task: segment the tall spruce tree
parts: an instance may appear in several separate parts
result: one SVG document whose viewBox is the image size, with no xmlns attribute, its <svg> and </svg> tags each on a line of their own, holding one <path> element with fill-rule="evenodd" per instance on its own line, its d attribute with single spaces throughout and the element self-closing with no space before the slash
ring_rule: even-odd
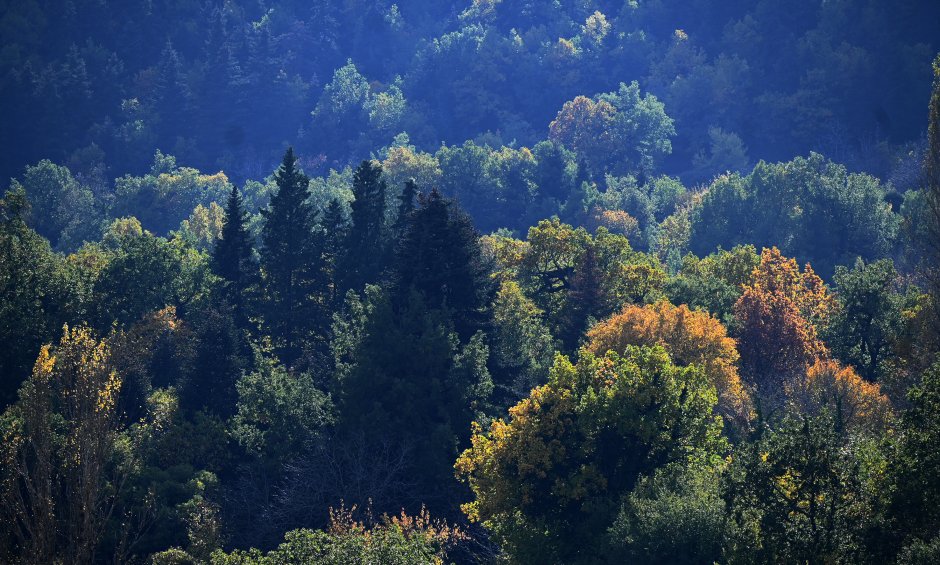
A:
<svg viewBox="0 0 940 565">
<path fill-rule="evenodd" d="M 411 215 L 415 208 L 415 200 L 418 194 L 418 188 L 415 180 L 412 178 L 405 182 L 399 201 L 399 206 L 394 229 L 394 237 L 399 240 L 404 234 L 407 228 Z"/>
<path fill-rule="evenodd" d="M 929 107 L 928 146 L 924 167 L 927 185 L 926 190 L 928 233 L 928 277 L 934 297 L 935 325 L 940 329 L 940 54 L 933 61 L 934 77 L 932 95 Z"/>
<path fill-rule="evenodd" d="M 397 297 L 401 301 L 407 300 L 412 290 L 417 291 L 430 308 L 446 308 L 451 314 L 455 329 L 462 340 L 466 342 L 477 330 L 485 328 L 489 324 L 490 308 L 495 292 L 495 287 L 489 275 L 491 271 L 479 245 L 479 235 L 468 216 L 452 202 L 446 199 L 434 188 L 428 195 L 419 197 L 419 206 L 412 214 L 399 248 L 394 276 Z"/>
<path fill-rule="evenodd" d="M 289 147 L 274 177 L 278 189 L 271 197 L 270 207 L 262 212 L 265 222 L 262 231 L 261 261 L 264 298 L 263 318 L 265 327 L 277 348 L 282 361 L 288 365 L 296 363 L 306 346 L 325 343 L 329 324 L 329 283 L 322 253 L 322 240 L 316 233 L 315 213 L 309 202 L 309 179 L 297 166 L 293 149 Z"/>
<path fill-rule="evenodd" d="M 212 263 L 212 271 L 222 279 L 221 290 L 222 298 L 231 305 L 236 326 L 240 329 L 246 329 L 249 323 L 251 295 L 256 289 L 259 276 L 258 267 L 254 258 L 251 238 L 246 227 L 248 215 L 237 187 L 233 185 L 226 207 L 224 224 L 221 237 L 216 243 L 213 250 Z"/>
<path fill-rule="evenodd" d="M 328 206 L 320 223 L 324 233 L 324 259 L 331 283 L 329 299 L 335 310 L 344 298 L 337 284 L 341 277 L 342 262 L 345 256 L 346 242 L 348 230 L 348 222 L 343 213 L 342 206 L 338 200 L 333 199 Z"/>
<path fill-rule="evenodd" d="M 343 281 L 342 288 L 344 294 L 346 289 L 361 290 L 365 284 L 378 281 L 387 264 L 390 245 L 384 229 L 385 215 L 386 182 L 382 177 L 382 168 L 378 163 L 363 161 L 355 172 L 353 184 L 354 200 L 351 205 L 351 225 L 348 232 L 342 271 Z"/>
</svg>

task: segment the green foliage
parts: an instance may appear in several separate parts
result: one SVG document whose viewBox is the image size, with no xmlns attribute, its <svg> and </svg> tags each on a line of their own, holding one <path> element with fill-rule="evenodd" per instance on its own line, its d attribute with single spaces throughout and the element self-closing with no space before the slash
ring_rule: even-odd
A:
<svg viewBox="0 0 940 565">
<path fill-rule="evenodd" d="M 892 351 L 896 349 L 905 325 L 904 311 L 909 310 L 915 297 L 902 289 L 899 275 L 889 259 L 866 264 L 859 258 L 851 271 L 844 267 L 837 267 L 834 280 L 839 307 L 826 333 L 827 341 L 842 360 L 853 365 L 864 378 L 872 382 L 881 381 L 891 369 Z"/>
<path fill-rule="evenodd" d="M 732 321 L 732 308 L 741 294 L 744 285 L 750 283 L 752 273 L 761 260 L 753 245 L 738 245 L 729 251 L 719 250 L 701 259 L 691 254 L 685 256 L 677 273 L 667 281 L 665 292 L 674 304 L 686 304 L 694 308 L 701 308 L 716 315 L 727 325 Z"/>
<path fill-rule="evenodd" d="M 254 258 L 253 242 L 247 230 L 247 215 L 239 190 L 233 185 L 225 210 L 225 218 L 220 238 L 216 241 L 212 251 L 212 272 L 221 279 L 222 298 L 232 306 L 236 324 L 240 328 L 244 329 L 248 327 L 248 320 L 251 313 L 253 293 L 257 293 L 259 280 L 259 270 Z"/>
<path fill-rule="evenodd" d="M 261 212 L 265 219 L 262 231 L 261 264 L 265 307 L 262 314 L 264 327 L 271 337 L 283 361 L 288 364 L 295 364 L 310 345 L 324 345 L 329 322 L 328 309 L 329 283 L 322 254 L 321 237 L 315 229 L 315 214 L 307 200 L 309 196 L 308 177 L 298 169 L 293 149 L 289 147 L 275 176 L 278 191 L 272 196 L 269 208 Z"/>
<path fill-rule="evenodd" d="M 466 442 L 471 422 L 487 404 L 492 391 L 492 382 L 487 367 L 489 352 L 482 333 L 476 333 L 463 344 L 453 330 L 448 312 L 429 302 L 418 292 L 412 291 L 406 301 L 394 305 L 385 295 L 372 295 L 366 309 L 368 313 L 359 338 L 349 335 L 358 342 L 351 354 L 351 363 L 338 383 L 339 433 L 342 441 L 364 441 L 375 446 L 374 450 L 389 449 L 402 455 L 405 462 L 404 477 L 393 477 L 395 481 L 407 480 L 410 492 L 428 500 L 452 496 L 451 468 L 459 446 Z"/>
<path fill-rule="evenodd" d="M 668 464 L 698 461 L 712 466 L 726 446 L 721 435 L 721 419 L 711 413 L 718 397 L 698 366 L 677 368 L 662 348 L 629 348 L 623 358 L 612 352 L 600 358 L 584 351 L 575 366 L 562 356 L 557 358 L 547 385 L 533 389 L 532 394 L 510 410 L 510 421 L 495 420 L 487 433 L 477 425 L 470 449 L 463 453 L 455 466 L 459 475 L 467 480 L 477 499 L 463 507 L 472 520 L 483 522 L 515 562 L 596 562 L 610 550 L 607 529 L 614 524 L 623 498 L 632 492 L 641 478 Z"/>
<path fill-rule="evenodd" d="M 726 543 L 728 561 L 738 563 L 760 563 L 768 560 L 786 562 L 857 562 L 864 558 L 866 529 L 873 525 L 879 490 L 884 487 L 878 481 L 883 462 L 865 455 L 866 444 L 843 445 L 835 429 L 834 420 L 828 415 L 814 418 L 804 416 L 789 418 L 773 431 L 767 430 L 764 436 L 735 454 L 724 487 L 730 510 L 730 524 Z"/>
<path fill-rule="evenodd" d="M 17 388 L 28 375 L 41 345 L 49 341 L 60 331 L 62 323 L 69 319 L 66 306 L 81 295 L 83 284 L 73 276 L 66 264 L 52 252 L 47 241 L 26 225 L 29 209 L 24 190 L 7 191 L 0 201 L 0 347 L 5 352 L 0 357 L 0 404 L 5 406 L 14 400 Z"/>
<path fill-rule="evenodd" d="M 350 224 L 346 237 L 341 273 L 342 278 L 341 291 L 350 290 L 361 291 L 365 284 L 378 282 L 380 276 L 387 263 L 390 250 L 385 227 L 385 211 L 387 186 L 382 176 L 382 167 L 370 161 L 363 161 L 356 170 L 353 181 L 353 200 L 351 204 Z"/>
<path fill-rule="evenodd" d="M 167 234 L 184 220 L 197 205 L 209 206 L 210 202 L 221 202 L 229 189 L 229 182 L 225 174 L 220 172 L 213 175 L 204 175 L 196 169 L 187 167 L 177 167 L 175 158 L 157 151 L 150 172 L 142 177 L 127 175 L 115 180 L 115 201 L 111 212 L 112 217 L 135 216 L 140 220 L 144 228 L 159 235 Z"/>
<path fill-rule="evenodd" d="M 940 376 L 940 363 L 936 363 L 923 375 L 921 383 L 911 389 L 908 396 L 911 407 L 902 415 L 896 447 L 889 467 L 894 485 L 891 512 L 897 523 L 899 538 L 927 538 L 934 535 L 940 525 L 940 513 L 937 508 L 940 503 L 940 481 L 936 472 L 940 450 Z"/>
<path fill-rule="evenodd" d="M 58 166 L 47 160 L 43 160 L 34 166 L 27 166 L 22 181 L 14 180 L 11 186 L 11 190 L 23 189 L 31 204 L 30 209 L 29 223 L 39 234 L 48 239 L 53 247 L 60 249 L 75 249 L 84 242 L 98 240 L 101 231 L 100 206 L 89 188 L 80 184 L 72 175 L 68 168 Z"/>
<path fill-rule="evenodd" d="M 721 562 L 727 515 L 720 485 L 722 466 L 710 467 L 692 464 L 683 469 L 677 465 L 657 470 L 652 477 L 643 478 L 625 500 L 624 505 L 610 531 L 613 560 L 619 562 L 706 564 Z"/>
<path fill-rule="evenodd" d="M 771 164 L 760 162 L 746 178 L 735 174 L 720 177 L 713 182 L 693 216 L 692 250 L 700 255 L 711 252 L 717 247 L 749 243 L 759 246 L 779 245 L 784 253 L 811 263 L 826 278 L 833 273 L 836 265 L 851 263 L 859 256 L 867 261 L 885 257 L 893 247 L 900 221 L 885 201 L 885 189 L 876 178 L 865 174 L 850 173 L 844 168 L 813 152 L 808 158 L 799 157 L 787 163 Z"/>
<path fill-rule="evenodd" d="M 270 359 L 260 359 L 258 369 L 240 378 L 236 385 L 238 395 L 237 410 L 232 422 L 232 435 L 250 454 L 263 457 L 270 461 L 282 461 L 301 450 L 307 443 L 320 439 L 335 418 L 331 398 L 317 388 L 307 373 L 292 374 Z"/>
</svg>

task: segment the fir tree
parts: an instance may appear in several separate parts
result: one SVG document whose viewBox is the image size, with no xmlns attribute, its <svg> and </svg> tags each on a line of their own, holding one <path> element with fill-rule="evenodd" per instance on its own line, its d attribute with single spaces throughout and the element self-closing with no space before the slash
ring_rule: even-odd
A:
<svg viewBox="0 0 940 565">
<path fill-rule="evenodd" d="M 308 200 L 309 194 L 308 177 L 297 168 L 293 149 L 289 147 L 275 176 L 277 191 L 272 195 L 269 209 L 262 211 L 265 221 L 262 231 L 261 260 L 265 302 L 263 319 L 265 326 L 279 351 L 282 361 L 288 365 L 298 360 L 305 345 L 312 340 L 321 342 L 326 339 L 329 320 L 327 299 L 329 288 L 320 242 L 315 230 L 315 214 Z"/>
<path fill-rule="evenodd" d="M 411 216 L 415 208 L 415 200 L 418 194 L 418 188 L 415 180 L 412 178 L 406 181 L 400 196 L 399 205 L 396 221 L 394 227 L 394 235 L 399 240 L 404 234 Z"/>
<path fill-rule="evenodd" d="M 258 283 L 258 269 L 254 259 L 251 238 L 247 230 L 247 214 L 237 187 L 233 185 L 226 207 L 225 223 L 221 235 L 213 250 L 212 267 L 213 272 L 222 279 L 221 292 L 223 299 L 232 306 L 234 319 L 237 327 L 243 329 L 248 327 L 250 295 Z"/>
<path fill-rule="evenodd" d="M 468 216 L 434 189 L 429 195 L 419 197 L 419 206 L 412 214 L 400 246 L 394 276 L 399 300 L 406 300 L 412 290 L 417 291 L 431 308 L 447 308 L 452 315 L 455 329 L 462 340 L 466 340 L 478 330 L 488 326 L 490 313 L 489 308 L 496 290 L 490 278 L 490 268 L 483 256 L 479 243 L 479 235 Z"/>
<path fill-rule="evenodd" d="M 333 199 L 328 206 L 323 216 L 321 223 L 324 233 L 324 257 L 325 265 L 329 273 L 331 283 L 330 302 L 335 308 L 343 298 L 337 284 L 341 277 L 342 261 L 346 254 L 345 247 L 348 230 L 348 223 L 343 213 L 342 206 L 337 199 Z"/>
<path fill-rule="evenodd" d="M 363 161 L 356 170 L 353 184 L 354 200 L 351 205 L 351 223 L 346 242 L 346 256 L 343 266 L 343 291 L 349 289 L 360 291 L 365 284 L 377 281 L 386 265 L 389 246 L 384 232 L 386 183 L 382 177 L 382 166 L 370 161 Z"/>
<path fill-rule="evenodd" d="M 572 351 L 576 350 L 581 337 L 602 310 L 604 300 L 602 284 L 603 277 L 598 263 L 596 250 L 593 245 L 588 245 L 585 250 L 571 279 L 567 298 L 561 315 L 559 336 L 562 340 L 567 351 Z"/>
</svg>

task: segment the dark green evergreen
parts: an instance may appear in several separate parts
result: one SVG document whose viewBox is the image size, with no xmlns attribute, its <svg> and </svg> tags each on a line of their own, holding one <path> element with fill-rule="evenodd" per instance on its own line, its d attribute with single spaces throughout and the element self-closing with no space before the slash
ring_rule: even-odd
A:
<svg viewBox="0 0 940 565">
<path fill-rule="evenodd" d="M 349 289 L 360 291 L 365 284 L 377 282 L 387 264 L 389 248 L 385 227 L 385 205 L 387 186 L 382 176 L 382 167 L 377 163 L 365 160 L 361 163 L 355 172 L 353 183 L 354 200 L 351 204 L 350 226 L 347 237 L 344 262 L 342 291 Z"/>
<path fill-rule="evenodd" d="M 247 229 L 248 215 L 237 187 L 233 185 L 226 207 L 224 225 L 221 237 L 216 243 L 213 250 L 212 263 L 212 271 L 222 279 L 221 292 L 223 299 L 231 305 L 237 326 L 243 329 L 247 328 L 249 323 L 251 297 L 259 281 L 258 267 L 255 261 L 251 237 Z"/>
<path fill-rule="evenodd" d="M 397 299 L 401 302 L 408 300 L 411 291 L 417 291 L 429 307 L 447 309 L 452 315 L 455 329 L 462 340 L 466 340 L 478 330 L 489 326 L 490 306 L 496 290 L 490 277 L 491 267 L 483 256 L 479 241 L 480 235 L 473 226 L 471 220 L 451 201 L 446 200 L 435 188 L 428 195 L 419 197 L 419 207 L 413 212 L 407 229 L 400 243 L 394 275 Z"/>
<path fill-rule="evenodd" d="M 322 253 L 322 240 L 316 232 L 315 213 L 309 202 L 309 179 L 297 166 L 293 148 L 288 148 L 281 165 L 273 177 L 278 189 L 272 196 L 269 207 L 262 211 L 265 220 L 262 230 L 261 259 L 263 290 L 265 304 L 262 313 L 264 328 L 270 336 L 284 363 L 290 365 L 299 360 L 306 346 L 326 343 L 329 320 L 328 304 L 329 284 Z"/>
</svg>

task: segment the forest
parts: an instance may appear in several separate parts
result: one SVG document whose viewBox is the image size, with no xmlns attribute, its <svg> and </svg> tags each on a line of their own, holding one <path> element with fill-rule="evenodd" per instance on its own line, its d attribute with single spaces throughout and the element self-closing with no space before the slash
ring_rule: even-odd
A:
<svg viewBox="0 0 940 565">
<path fill-rule="evenodd" d="M 940 562 L 940 3 L 929 0 L 129 0 L 0 0 L 0 563 L 97 565 L 724 564 L 931 564 Z"/>
</svg>

